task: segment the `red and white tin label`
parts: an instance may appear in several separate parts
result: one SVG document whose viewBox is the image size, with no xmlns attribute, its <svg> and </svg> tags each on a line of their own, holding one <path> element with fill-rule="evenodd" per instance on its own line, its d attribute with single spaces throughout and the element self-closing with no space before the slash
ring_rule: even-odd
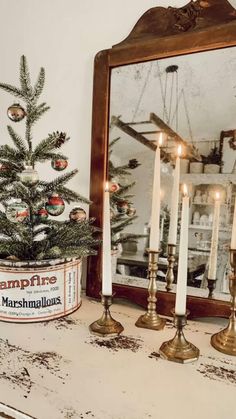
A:
<svg viewBox="0 0 236 419">
<path fill-rule="evenodd" d="M 65 316 L 79 307 L 81 300 L 81 261 L 73 261 L 58 265 L 47 267 L 32 268 L 0 267 L 0 320 L 16 322 L 28 322 L 43 321 Z"/>
</svg>

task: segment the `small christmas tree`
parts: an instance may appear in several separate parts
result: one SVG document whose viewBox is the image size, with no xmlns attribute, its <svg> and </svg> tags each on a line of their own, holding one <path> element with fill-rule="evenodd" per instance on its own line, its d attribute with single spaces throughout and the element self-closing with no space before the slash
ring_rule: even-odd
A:
<svg viewBox="0 0 236 419">
<path fill-rule="evenodd" d="M 6 127 L 15 146 L 3 145 L 0 148 L 0 201 L 5 211 L 0 211 L 0 257 L 16 260 L 36 260 L 53 258 L 80 257 L 95 253 L 94 248 L 98 241 L 93 237 L 95 229 L 92 225 L 93 220 L 87 220 L 85 211 L 79 207 L 73 208 L 68 221 L 58 221 L 48 217 L 49 214 L 53 217 L 60 215 L 64 211 L 65 203 L 78 202 L 89 204 L 88 200 L 65 186 L 68 181 L 77 174 L 77 169 L 57 177 L 51 181 L 45 181 L 39 180 L 38 173 L 35 169 L 36 163 L 50 161 L 53 168 L 58 171 L 66 169 L 69 160 L 59 150 L 69 139 L 65 133 L 56 131 L 50 134 L 33 147 L 32 127 L 49 108 L 45 102 L 37 104 L 43 89 L 45 80 L 45 71 L 41 67 L 36 84 L 32 86 L 26 58 L 22 55 L 20 63 L 20 88 L 1 83 L 0 88 L 16 97 L 25 103 L 25 108 L 16 103 L 8 108 L 8 116 L 13 122 L 18 122 L 25 118 L 26 123 L 25 138 L 20 137 L 11 126 Z"/>
<path fill-rule="evenodd" d="M 138 238 L 145 237 L 142 235 L 127 233 L 120 234 L 126 227 L 130 226 L 137 217 L 136 215 L 136 211 L 131 200 L 133 195 L 129 193 L 130 189 L 135 185 L 135 182 L 127 182 L 127 177 L 131 177 L 131 171 L 137 168 L 141 164 L 135 159 L 131 159 L 127 164 L 120 166 L 115 166 L 111 159 L 114 146 L 120 138 L 118 137 L 109 143 L 109 174 L 110 188 L 111 196 L 110 194 L 111 216 L 111 244 L 114 249 L 119 243 L 136 242 Z"/>
</svg>

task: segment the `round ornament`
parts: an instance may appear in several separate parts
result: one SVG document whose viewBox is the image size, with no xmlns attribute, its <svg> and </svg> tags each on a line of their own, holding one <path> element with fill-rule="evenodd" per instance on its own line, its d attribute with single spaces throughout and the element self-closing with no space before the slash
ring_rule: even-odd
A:
<svg viewBox="0 0 236 419">
<path fill-rule="evenodd" d="M 7 116 L 8 114 L 9 119 L 15 122 L 19 122 L 20 121 L 26 116 L 26 112 L 23 107 L 19 104 L 14 104 L 10 106 L 7 111 Z"/>
<path fill-rule="evenodd" d="M 24 202 L 19 202 L 21 203 L 15 202 L 13 202 L 7 206 L 6 212 L 6 216 L 10 222 L 23 222 L 29 215 L 29 210 L 28 205 Z"/>
<path fill-rule="evenodd" d="M 80 222 L 85 220 L 86 218 L 86 213 L 84 209 L 80 207 L 74 207 L 70 212 L 69 217 L 70 221 Z"/>
<path fill-rule="evenodd" d="M 128 201 L 118 201 L 117 204 L 117 209 L 119 213 L 126 214 L 129 208 L 129 206 Z"/>
<path fill-rule="evenodd" d="M 0 172 L 6 172 L 10 169 L 9 168 L 7 165 L 2 163 L 2 165 L 0 162 Z"/>
<path fill-rule="evenodd" d="M 62 171 L 67 168 L 68 164 L 68 160 L 66 159 L 54 159 L 56 160 L 52 160 L 51 163 L 52 168 L 57 171 Z"/>
<path fill-rule="evenodd" d="M 25 186 L 34 186 L 38 183 L 39 179 L 39 176 L 37 171 L 30 165 L 26 165 L 24 170 L 19 174 L 20 180 Z"/>
<path fill-rule="evenodd" d="M 129 207 L 127 211 L 127 216 L 132 217 L 136 214 L 136 209 L 133 207 Z"/>
<path fill-rule="evenodd" d="M 58 216 L 62 214 L 65 208 L 65 204 L 63 200 L 58 194 L 54 193 L 48 198 L 48 200 L 45 206 L 45 207 L 48 213 L 52 216 Z"/>
<path fill-rule="evenodd" d="M 112 194 L 113 193 L 117 192 L 120 188 L 119 184 L 114 182 L 110 182 L 109 186 L 109 190 Z"/>
<path fill-rule="evenodd" d="M 35 212 L 34 216 L 37 221 L 41 222 L 45 221 L 48 217 L 48 211 L 44 208 L 40 208 L 39 210 Z"/>
</svg>

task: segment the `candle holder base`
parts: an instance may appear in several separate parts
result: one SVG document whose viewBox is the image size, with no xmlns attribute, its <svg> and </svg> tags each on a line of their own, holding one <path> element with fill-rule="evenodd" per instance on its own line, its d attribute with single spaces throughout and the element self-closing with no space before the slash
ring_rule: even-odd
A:
<svg viewBox="0 0 236 419">
<path fill-rule="evenodd" d="M 198 348 L 194 345 L 186 340 L 183 331 L 183 327 L 186 325 L 187 321 L 186 319 L 187 315 L 178 315 L 174 314 L 174 324 L 177 330 L 174 338 L 168 341 L 164 342 L 161 346 L 159 350 L 160 356 L 164 359 L 175 362 L 182 363 L 186 363 L 196 361 L 199 357 L 200 352 Z"/>
<path fill-rule="evenodd" d="M 217 350 L 226 354 L 236 356 L 236 250 L 232 249 L 230 251 L 230 262 L 233 269 L 233 273 L 229 277 L 229 288 L 232 299 L 231 308 L 231 314 L 229 318 L 229 322 L 227 327 L 221 331 L 215 334 L 211 338 L 211 345 Z"/>
<path fill-rule="evenodd" d="M 221 331 L 215 334 L 211 337 L 211 345 L 217 350 L 223 353 L 230 355 L 236 356 L 236 319 L 234 314 L 234 319 L 231 318 L 227 327 Z"/>
<path fill-rule="evenodd" d="M 124 330 L 123 326 L 119 322 L 112 318 L 111 314 L 109 309 L 112 304 L 112 297 L 114 296 L 107 296 L 101 295 L 101 300 L 103 307 L 104 305 L 104 310 L 102 315 L 101 318 L 91 324 L 89 327 L 90 332 L 98 336 L 103 337 L 109 336 L 110 337 L 119 335 Z"/>
<path fill-rule="evenodd" d="M 168 244 L 168 259 L 167 257 L 168 263 L 168 267 L 166 275 L 166 288 L 167 292 L 171 291 L 173 289 L 174 275 L 175 256 L 176 252 L 176 245 L 172 244 Z"/>
<path fill-rule="evenodd" d="M 150 329 L 155 330 L 161 330 L 165 327 L 166 321 L 165 319 L 161 318 L 155 313 L 150 315 L 148 312 L 139 317 L 135 324 L 135 326 L 142 328 Z"/>
<path fill-rule="evenodd" d="M 158 267 L 158 258 L 159 252 L 149 249 L 147 249 L 149 257 L 148 270 L 149 285 L 148 288 L 148 297 L 147 299 L 148 303 L 147 312 L 139 317 L 135 324 L 137 327 L 155 330 L 161 330 L 164 328 L 166 321 L 165 319 L 159 317 L 156 311 L 156 303 L 157 299 L 156 296 L 157 290 L 156 279 Z"/>
</svg>

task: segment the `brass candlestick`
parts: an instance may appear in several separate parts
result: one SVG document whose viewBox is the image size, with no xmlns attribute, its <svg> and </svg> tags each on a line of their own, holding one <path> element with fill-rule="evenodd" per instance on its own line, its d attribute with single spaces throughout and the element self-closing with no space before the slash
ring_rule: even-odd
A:
<svg viewBox="0 0 236 419">
<path fill-rule="evenodd" d="M 209 291 L 208 298 L 213 298 L 214 296 L 214 292 L 216 285 L 216 279 L 211 279 L 207 278 L 207 286 Z"/>
<path fill-rule="evenodd" d="M 168 292 L 172 290 L 173 289 L 174 275 L 175 253 L 176 255 L 176 245 L 174 244 L 168 244 L 168 259 L 167 257 L 168 263 L 168 267 L 166 275 L 166 289 Z"/>
<path fill-rule="evenodd" d="M 236 250 L 232 249 L 230 251 L 230 261 L 233 271 L 229 278 L 229 287 L 230 293 L 232 297 L 231 308 L 231 314 L 229 318 L 229 322 L 227 327 L 221 331 L 215 334 L 211 338 L 211 345 L 217 350 L 226 354 L 232 355 L 236 356 Z"/>
<path fill-rule="evenodd" d="M 102 315 L 100 319 L 92 323 L 89 327 L 90 332 L 97 335 L 102 337 L 119 335 L 124 329 L 122 325 L 117 320 L 113 319 L 110 313 L 110 307 L 112 304 L 112 300 L 114 295 L 112 296 L 101 295 L 101 302 L 104 308 L 103 314 Z"/>
<path fill-rule="evenodd" d="M 183 331 L 183 327 L 186 325 L 188 312 L 187 311 L 186 315 L 178 315 L 174 313 L 174 324 L 177 330 L 174 338 L 168 341 L 164 342 L 161 346 L 159 351 L 162 358 L 167 360 L 176 362 L 181 363 L 185 363 L 194 361 L 198 359 L 200 353 L 198 348 L 194 345 L 186 340 Z"/>
<path fill-rule="evenodd" d="M 147 312 L 139 317 L 135 324 L 138 327 L 156 330 L 160 330 L 164 328 L 166 321 L 165 319 L 159 317 L 156 311 L 156 304 L 157 300 L 156 296 L 157 290 L 157 285 L 156 281 L 158 266 L 158 258 L 159 252 L 148 249 L 148 255 L 149 259 L 148 266 L 148 277 L 149 281 L 148 292 L 149 295 L 147 301 L 148 301 Z"/>
</svg>

